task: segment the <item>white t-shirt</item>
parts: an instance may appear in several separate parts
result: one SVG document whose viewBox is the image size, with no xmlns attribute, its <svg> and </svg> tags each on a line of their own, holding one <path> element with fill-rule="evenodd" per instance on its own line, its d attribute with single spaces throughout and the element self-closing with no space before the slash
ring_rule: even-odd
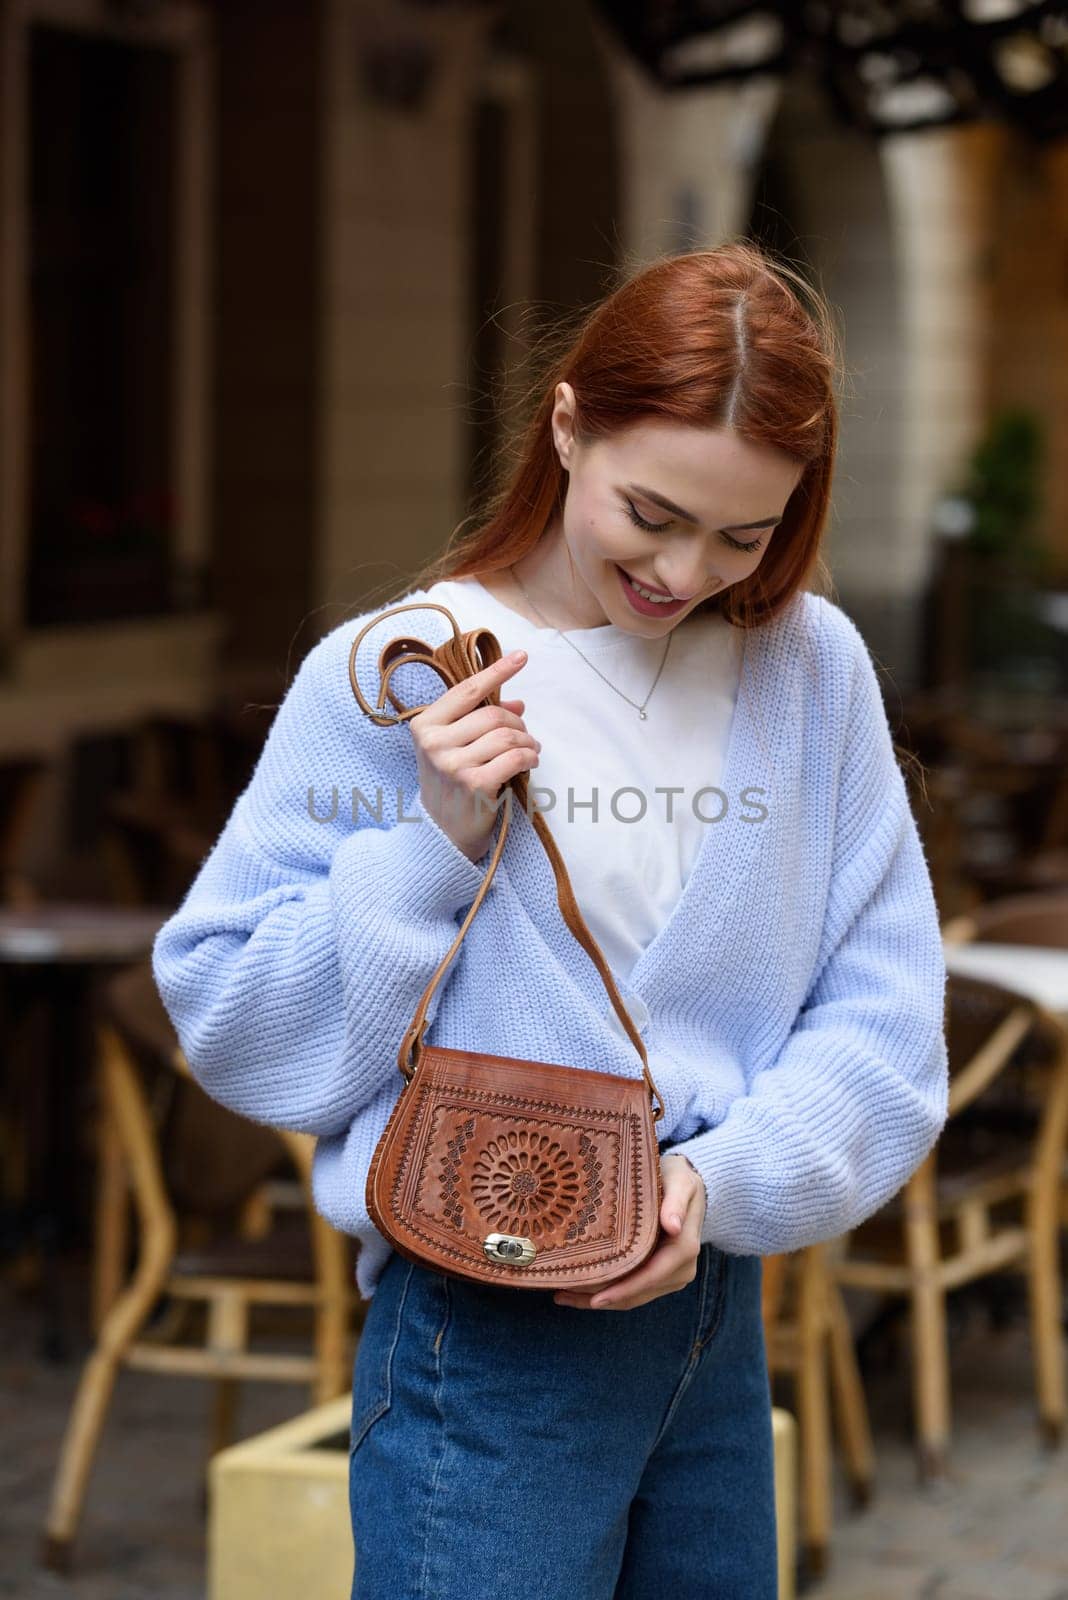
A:
<svg viewBox="0 0 1068 1600">
<path fill-rule="evenodd" d="M 646 703 L 664 654 L 665 637 L 645 640 L 614 624 L 564 631 L 537 626 L 501 602 L 476 578 L 436 582 L 425 593 L 451 611 L 462 631 L 481 626 L 493 631 L 504 653 L 520 647 L 529 652 L 527 662 L 500 686 L 501 699 L 523 698 L 523 724 L 542 744 L 538 765 L 528 771 L 529 803 L 540 810 L 565 861 L 579 906 L 618 983 L 625 984 L 636 960 L 670 916 L 685 885 L 705 832 L 723 813 L 727 800 L 710 790 L 719 784 L 738 690 L 743 633 L 716 615 L 690 616 L 675 626 L 664 669 Z"/>
</svg>

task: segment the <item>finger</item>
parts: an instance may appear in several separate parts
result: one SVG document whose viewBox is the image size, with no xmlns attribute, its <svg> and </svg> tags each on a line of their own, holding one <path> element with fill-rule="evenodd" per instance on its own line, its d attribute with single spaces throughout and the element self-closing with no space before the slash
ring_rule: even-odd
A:
<svg viewBox="0 0 1068 1600">
<path fill-rule="evenodd" d="M 669 1195 L 661 1214 L 662 1220 L 666 1213 L 672 1220 L 666 1241 L 633 1273 L 602 1291 L 595 1292 L 589 1302 L 593 1309 L 614 1305 L 623 1299 L 630 1305 L 633 1293 L 641 1294 L 656 1284 L 662 1289 L 664 1280 L 673 1277 L 682 1261 L 692 1254 L 694 1245 L 699 1245 L 699 1224 L 696 1204 L 697 1192 L 677 1169 L 681 1163 L 665 1163 L 665 1189 Z M 677 1226 L 673 1219 L 677 1216 L 681 1217 Z"/>
<path fill-rule="evenodd" d="M 628 1306 L 635 1303 L 634 1297 L 663 1292 L 669 1280 L 673 1279 L 678 1272 L 681 1256 L 672 1250 L 673 1241 L 660 1249 L 629 1276 L 592 1295 L 589 1302 L 592 1309 L 610 1308 L 622 1303 Z"/>
<path fill-rule="evenodd" d="M 692 1202 L 695 1191 L 691 1182 L 683 1173 L 679 1172 L 677 1164 L 666 1168 L 665 1172 L 664 1195 L 660 1215 L 661 1226 L 673 1237 L 677 1237 L 682 1230 L 687 1212 Z"/>
<path fill-rule="evenodd" d="M 445 770 L 455 775 L 467 767 L 482 768 L 486 781 L 500 782 L 487 767 L 495 759 L 500 760 L 516 755 L 539 757 L 541 745 L 522 724 L 496 723 L 485 729 L 473 728 L 468 732 L 463 724 L 453 724 L 453 742 L 441 758 Z"/>
<path fill-rule="evenodd" d="M 630 1295 L 641 1292 L 653 1282 L 660 1283 L 677 1269 L 680 1257 L 687 1255 L 688 1241 L 681 1239 L 684 1229 L 696 1236 L 699 1231 L 698 1207 L 695 1203 L 700 1194 L 691 1177 L 692 1170 L 685 1158 L 665 1156 L 662 1162 L 664 1196 L 660 1216 L 661 1226 L 669 1237 L 637 1270 L 601 1291 L 565 1291 L 556 1297 L 558 1303 L 597 1309 L 624 1301 L 631 1305 Z"/>
<path fill-rule="evenodd" d="M 453 722 L 477 707 L 486 697 L 489 692 L 505 681 L 526 664 L 527 652 L 520 649 L 507 654 L 480 671 L 462 679 L 428 704 L 420 713 L 425 725 Z"/>
<path fill-rule="evenodd" d="M 585 1293 L 580 1290 L 560 1292 L 557 1303 L 572 1304 L 594 1309 L 614 1306 L 621 1302 L 630 1302 L 632 1297 L 651 1289 L 654 1293 L 662 1291 L 667 1281 L 677 1273 L 684 1252 L 678 1251 L 676 1240 L 669 1240 L 658 1246 L 645 1262 L 631 1273 L 603 1289 Z"/>
<path fill-rule="evenodd" d="M 557 1297 L 556 1303 L 578 1309 L 612 1312 L 620 1312 L 634 1309 L 684 1285 L 669 1285 L 665 1283 L 656 1287 L 643 1296 L 607 1303 L 585 1299 L 572 1298 L 564 1294 Z"/>
<path fill-rule="evenodd" d="M 600 1311 L 620 1311 L 633 1309 L 652 1300 L 684 1287 L 689 1280 L 675 1275 L 666 1275 L 646 1284 L 644 1289 L 633 1289 L 624 1293 L 619 1286 L 614 1285 L 610 1291 L 603 1291 L 582 1298 L 577 1304 L 579 1308 Z M 563 1303 L 571 1305 L 572 1301 L 565 1297 Z"/>
<path fill-rule="evenodd" d="M 667 1153 L 661 1161 L 664 1191 L 660 1214 L 661 1227 L 672 1236 L 678 1236 L 687 1220 L 687 1209 L 692 1207 L 694 1198 L 700 1196 L 700 1189 L 695 1180 L 695 1171 L 686 1157 Z"/>
</svg>

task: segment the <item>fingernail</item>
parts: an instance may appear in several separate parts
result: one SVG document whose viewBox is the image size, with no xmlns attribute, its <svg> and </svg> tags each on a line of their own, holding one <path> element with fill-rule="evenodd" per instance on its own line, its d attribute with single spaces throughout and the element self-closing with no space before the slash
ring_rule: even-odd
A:
<svg viewBox="0 0 1068 1600">
<path fill-rule="evenodd" d="M 671 1214 L 669 1218 L 670 1223 L 676 1226 L 681 1225 L 681 1217 L 676 1214 Z"/>
<path fill-rule="evenodd" d="M 507 658 L 510 661 L 516 661 L 524 659 L 526 655 L 525 651 L 521 649 L 517 649 L 510 652 Z"/>
</svg>

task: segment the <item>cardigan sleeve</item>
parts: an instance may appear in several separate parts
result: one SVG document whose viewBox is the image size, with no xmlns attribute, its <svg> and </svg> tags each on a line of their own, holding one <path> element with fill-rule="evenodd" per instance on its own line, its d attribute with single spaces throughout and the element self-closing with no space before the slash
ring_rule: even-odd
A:
<svg viewBox="0 0 1068 1600">
<path fill-rule="evenodd" d="M 254 1121 L 323 1136 L 340 1133 L 387 1082 L 400 1080 L 396 1051 L 424 990 L 457 934 L 456 913 L 474 899 L 485 875 L 410 795 L 398 802 L 367 752 L 370 739 L 390 735 L 363 722 L 347 688 L 344 637 L 321 640 L 306 657 L 276 715 L 253 775 L 179 907 L 157 933 L 151 957 L 156 984 L 194 1076 L 214 1099 Z M 355 824 L 339 815 L 338 788 L 342 775 L 370 799 L 385 786 L 386 826 L 361 806 Z M 459 951 L 444 975 L 430 1005 L 431 1018 L 464 953 Z"/>
<path fill-rule="evenodd" d="M 773 1060 L 754 1072 L 719 1124 L 669 1148 L 687 1157 L 705 1182 L 707 1199 L 701 1239 L 734 1254 L 769 1254 L 794 1250 L 841 1235 L 875 1212 L 901 1188 L 935 1144 L 947 1115 L 948 1067 L 944 1025 L 946 969 L 931 879 L 897 760 L 871 656 L 854 624 L 840 612 L 852 637 L 855 664 L 843 744 L 831 877 L 820 949 L 811 985 L 793 1027 Z"/>
</svg>

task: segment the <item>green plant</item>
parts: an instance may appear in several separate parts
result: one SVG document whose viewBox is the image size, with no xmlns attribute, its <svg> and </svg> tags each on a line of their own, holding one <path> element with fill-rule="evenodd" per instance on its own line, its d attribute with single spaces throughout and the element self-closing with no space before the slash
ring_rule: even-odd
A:
<svg viewBox="0 0 1068 1600">
<path fill-rule="evenodd" d="M 986 433 L 973 452 L 962 492 L 974 509 L 974 520 L 967 542 L 977 555 L 999 559 L 1011 566 L 1038 576 L 1048 557 L 1036 539 L 1035 527 L 1041 504 L 1039 477 L 1045 450 L 1044 426 L 1037 412 L 1023 408 L 1005 408 L 994 417 Z"/>
</svg>

